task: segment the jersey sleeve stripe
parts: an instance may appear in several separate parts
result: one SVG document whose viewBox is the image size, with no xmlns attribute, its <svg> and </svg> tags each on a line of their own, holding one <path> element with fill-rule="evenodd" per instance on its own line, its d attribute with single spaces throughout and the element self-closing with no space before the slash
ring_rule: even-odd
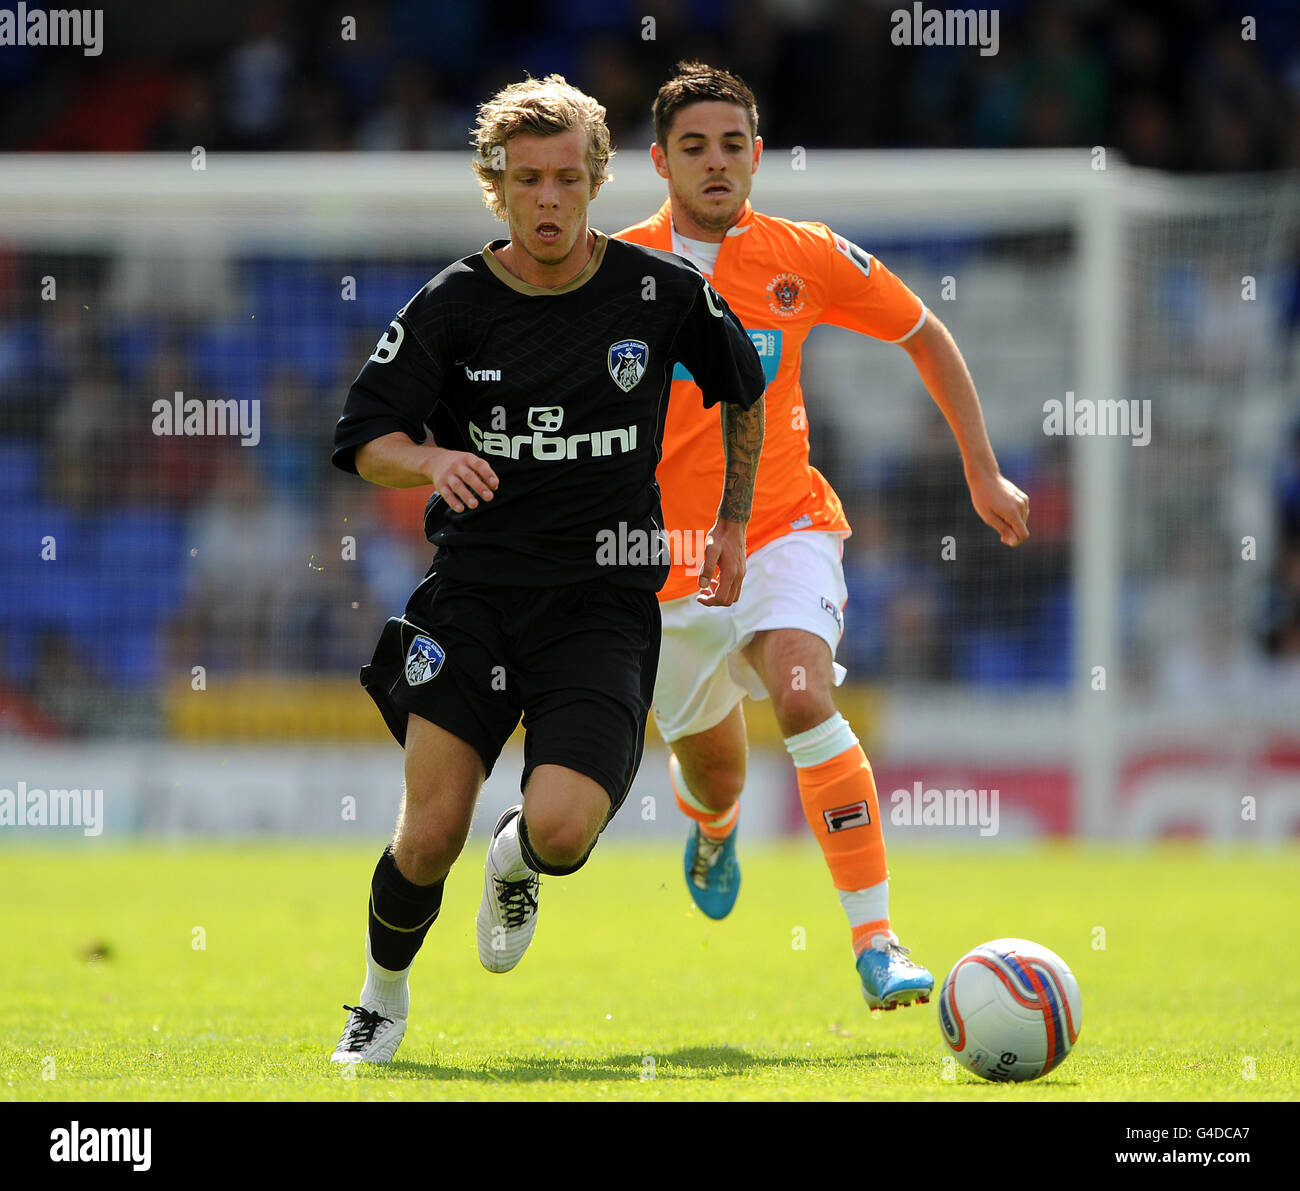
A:
<svg viewBox="0 0 1300 1191">
<path fill-rule="evenodd" d="M 888 342 L 896 344 L 902 344 L 916 334 L 925 322 L 928 314 L 927 309 L 923 303 L 921 306 L 921 312 L 916 322 L 904 335 L 899 338 Z"/>
</svg>

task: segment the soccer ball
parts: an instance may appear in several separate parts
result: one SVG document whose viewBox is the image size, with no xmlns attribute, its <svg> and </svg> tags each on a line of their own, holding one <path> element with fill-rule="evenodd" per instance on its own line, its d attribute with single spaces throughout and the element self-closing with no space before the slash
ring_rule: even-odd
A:
<svg viewBox="0 0 1300 1191">
<path fill-rule="evenodd" d="M 1061 958 L 1045 947 L 1023 939 L 1002 938 L 978 946 L 958 960 L 943 983 L 938 1004 L 940 1026 L 946 1042 L 958 1061 L 979 1077 L 998 1082 L 1033 1080 L 1051 1071 L 1065 1059 L 1078 1036 L 1081 1024 L 1081 1002 L 1077 980 Z"/>
</svg>

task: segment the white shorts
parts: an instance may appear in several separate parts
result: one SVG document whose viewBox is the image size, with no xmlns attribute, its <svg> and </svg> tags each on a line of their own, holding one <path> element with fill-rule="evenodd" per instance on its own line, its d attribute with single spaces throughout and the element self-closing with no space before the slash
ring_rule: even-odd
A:
<svg viewBox="0 0 1300 1191">
<path fill-rule="evenodd" d="M 843 538 L 838 534 L 821 531 L 794 531 L 770 542 L 749 556 L 740 599 L 731 607 L 704 607 L 692 595 L 661 603 L 662 641 L 652 710 L 660 733 L 666 743 L 707 730 L 722 721 L 746 693 L 755 700 L 769 697 L 761 678 L 741 653 L 758 631 L 789 628 L 804 630 L 824 639 L 834 656 L 843 632 L 843 610 L 847 597 L 842 568 Z M 844 679 L 845 668 L 834 663 L 836 686 Z"/>
</svg>

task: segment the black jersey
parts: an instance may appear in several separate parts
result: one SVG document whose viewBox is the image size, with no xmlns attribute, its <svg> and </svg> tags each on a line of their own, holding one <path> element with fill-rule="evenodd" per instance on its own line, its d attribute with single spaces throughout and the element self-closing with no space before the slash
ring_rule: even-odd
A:
<svg viewBox="0 0 1300 1191">
<path fill-rule="evenodd" d="M 696 379 L 706 406 L 725 401 L 747 409 L 762 396 L 765 383 L 759 358 L 743 327 L 700 272 L 679 257 L 597 235 L 592 258 L 579 276 L 554 290 L 533 286 L 511 275 L 492 253 L 507 241 L 496 241 L 438 274 L 399 312 L 351 387 L 336 431 L 333 463 L 354 473 L 357 447 L 397 430 L 422 443 L 428 426 L 440 447 L 472 451 L 488 459 L 500 481 L 492 500 L 454 513 L 435 495 L 425 517 L 428 537 L 438 548 L 436 571 L 450 579 L 516 586 L 562 584 L 598 580 L 657 591 L 667 578 L 667 558 L 646 544 L 662 540 L 659 488 L 655 480 L 674 364 L 680 360 Z"/>
</svg>

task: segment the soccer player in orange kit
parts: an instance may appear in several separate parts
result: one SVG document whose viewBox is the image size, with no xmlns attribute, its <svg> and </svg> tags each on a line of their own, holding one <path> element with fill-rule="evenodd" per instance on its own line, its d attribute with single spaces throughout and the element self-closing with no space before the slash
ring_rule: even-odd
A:
<svg viewBox="0 0 1300 1191">
<path fill-rule="evenodd" d="M 839 498 L 809 460 L 807 421 L 799 379 L 803 341 L 815 325 L 828 323 L 901 345 L 954 433 L 975 510 L 1009 547 L 1027 539 L 1028 497 L 1000 473 L 968 370 L 949 332 L 908 287 L 866 251 L 819 223 L 789 221 L 755 212 L 748 198 L 763 153 L 754 95 L 739 77 L 700 63 L 681 63 L 653 102 L 655 169 L 668 183 L 668 199 L 656 214 L 615 237 L 681 254 L 704 271 L 750 333 L 767 372 L 766 431 L 747 536 L 747 574 L 741 598 L 729 608 L 706 607 L 686 549 L 676 549 L 668 581 L 659 594 L 664 634 L 653 708 L 659 731 L 672 750 L 670 773 L 679 808 L 694 822 L 685 853 L 686 883 L 698 906 L 712 918 L 728 915 L 741 883 L 734 839 L 748 751 L 741 698 L 770 696 L 793 765 L 806 818 L 819 843 L 850 924 L 857 968 L 868 1007 L 887 1009 L 929 999 L 934 977 L 911 959 L 891 928 L 885 848 L 873 772 L 851 727 L 834 707 L 833 689 L 845 672 L 834 663 L 846 597 L 841 563 L 843 540 L 850 532 Z M 724 465 L 717 414 L 704 409 L 688 372 L 675 372 L 658 477 L 669 544 L 688 543 L 713 523 L 717 479 Z"/>
</svg>

